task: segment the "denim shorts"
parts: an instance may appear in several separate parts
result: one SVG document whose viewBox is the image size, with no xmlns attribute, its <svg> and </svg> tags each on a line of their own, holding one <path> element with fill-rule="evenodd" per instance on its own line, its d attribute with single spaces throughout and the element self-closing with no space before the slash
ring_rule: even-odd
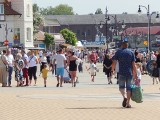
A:
<svg viewBox="0 0 160 120">
<path fill-rule="evenodd" d="M 63 77 L 64 75 L 64 68 L 58 68 L 56 69 L 57 71 L 56 75 L 57 73 L 57 76 L 59 76 Z"/>
<path fill-rule="evenodd" d="M 119 80 L 119 89 L 125 89 L 125 87 L 127 91 L 131 91 L 131 86 L 132 76 L 127 76 L 119 75 L 118 82 Z"/>
</svg>

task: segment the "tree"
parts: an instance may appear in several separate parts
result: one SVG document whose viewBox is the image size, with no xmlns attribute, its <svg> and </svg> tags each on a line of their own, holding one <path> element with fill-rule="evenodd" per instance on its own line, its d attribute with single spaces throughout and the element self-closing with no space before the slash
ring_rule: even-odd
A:
<svg viewBox="0 0 160 120">
<path fill-rule="evenodd" d="M 40 9 L 38 5 L 37 4 L 33 4 L 33 13 L 38 12 L 39 12 L 39 8 Z"/>
<path fill-rule="evenodd" d="M 34 32 L 38 30 L 41 25 L 43 25 L 44 21 L 42 14 L 39 12 L 39 8 L 37 4 L 33 4 L 33 20 Z"/>
<path fill-rule="evenodd" d="M 78 40 L 77 41 L 76 34 L 69 30 L 69 29 L 66 28 L 60 31 L 60 32 L 63 36 L 66 41 L 65 42 L 65 43 L 70 44 L 74 46 L 75 46 Z"/>
<path fill-rule="evenodd" d="M 33 22 L 34 30 L 37 31 L 42 24 L 43 26 L 44 20 L 44 19 L 42 15 L 39 13 L 37 12 L 33 14 Z"/>
<path fill-rule="evenodd" d="M 102 10 L 99 8 L 98 8 L 95 13 L 96 14 L 103 14 Z"/>
<path fill-rule="evenodd" d="M 66 4 L 61 4 L 55 7 L 51 7 L 51 6 L 47 8 L 41 8 L 40 10 L 41 14 L 46 15 L 74 15 L 73 8 Z"/>
<path fill-rule="evenodd" d="M 44 42 L 47 48 L 49 48 L 50 45 L 54 44 L 54 39 L 53 35 L 49 34 L 50 33 L 45 33 L 45 38 Z"/>
</svg>

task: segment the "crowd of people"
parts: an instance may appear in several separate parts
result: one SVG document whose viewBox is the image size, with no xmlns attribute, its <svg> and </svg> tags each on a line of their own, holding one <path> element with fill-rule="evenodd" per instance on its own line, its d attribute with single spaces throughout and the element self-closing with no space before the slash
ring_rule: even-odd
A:
<svg viewBox="0 0 160 120">
<path fill-rule="evenodd" d="M 47 82 L 48 72 L 51 71 L 53 76 L 57 77 L 57 82 L 56 87 L 63 87 L 63 83 L 71 83 L 71 87 L 76 87 L 76 83 L 78 83 L 78 77 L 77 72 L 83 73 L 84 68 L 88 71 L 91 77 L 91 82 L 95 82 L 96 71 L 97 73 L 100 70 L 96 67 L 97 63 L 103 64 L 103 71 L 109 84 L 113 84 L 113 77 L 117 78 L 117 84 L 119 84 L 119 89 L 124 99 L 122 103 L 122 107 L 131 108 L 130 102 L 131 94 L 131 81 L 135 81 L 136 85 L 140 86 L 141 76 L 144 74 L 150 74 L 153 78 L 153 84 L 159 83 L 160 69 L 160 48 L 158 52 L 151 52 L 151 54 L 144 52 L 138 52 L 137 50 L 133 51 L 128 48 L 128 41 L 123 41 L 120 49 L 112 51 L 106 50 L 90 50 L 92 51 L 86 50 L 76 50 L 68 49 L 70 50 L 60 49 L 56 51 L 54 49 L 53 51 L 47 50 L 48 51 L 39 50 L 38 55 L 36 55 L 34 50 L 26 52 L 25 50 L 19 50 L 14 56 L 11 49 L 4 50 L 1 52 L 0 65 L 0 83 L 2 83 L 2 87 L 12 87 L 12 74 L 15 70 L 15 79 L 17 82 L 17 87 L 30 86 L 32 85 L 32 78 L 34 81 L 34 85 L 37 85 L 37 65 L 40 64 L 40 75 L 44 80 L 44 87 L 47 87 Z M 152 59 L 153 69 L 152 73 L 148 73 L 147 68 L 147 63 Z M 84 67 L 84 62 L 89 64 Z M 125 90 L 126 89 L 127 93 L 125 96 Z"/>
</svg>

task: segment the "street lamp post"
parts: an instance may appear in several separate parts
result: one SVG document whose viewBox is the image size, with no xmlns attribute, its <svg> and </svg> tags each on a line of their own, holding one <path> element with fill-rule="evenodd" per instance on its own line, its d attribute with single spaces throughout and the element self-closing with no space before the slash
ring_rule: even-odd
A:
<svg viewBox="0 0 160 120">
<path fill-rule="evenodd" d="M 108 35 L 108 10 L 106 5 L 105 19 L 106 21 L 105 20 L 106 32 L 106 39 L 107 49 L 108 51 L 109 45 L 108 47 L 109 42 Z"/>
<path fill-rule="evenodd" d="M 106 28 L 105 27 L 106 31 L 106 41 L 107 49 L 110 47 L 108 46 L 110 41 L 109 40 L 110 37 L 108 35 L 108 21 L 110 21 L 110 17 L 112 17 L 115 21 L 115 28 L 111 30 L 113 34 L 113 31 L 117 32 L 116 33 L 117 36 L 118 34 L 118 28 L 117 30 L 118 26 L 118 23 L 122 22 L 122 28 L 125 28 L 124 20 L 122 21 L 118 21 L 117 23 L 117 16 L 115 15 L 116 16 L 108 15 L 108 10 L 106 6 L 105 19 L 105 21 L 100 21 L 100 28 L 104 27 L 103 26 L 103 22 L 104 23 Z M 101 41 L 101 37 L 102 37 L 100 33 L 100 39 Z"/>
<path fill-rule="evenodd" d="M 151 25 L 151 23 L 152 15 L 157 14 L 156 17 L 157 18 L 159 18 L 159 16 L 158 12 L 152 12 L 151 14 L 150 10 L 150 6 L 148 5 L 147 7 L 142 5 L 139 5 L 138 13 L 141 14 L 142 12 L 141 7 L 145 8 L 147 12 L 148 22 L 148 53 L 150 53 L 151 49 L 151 34 L 150 36 L 151 32 L 151 29 L 150 31 Z"/>
</svg>

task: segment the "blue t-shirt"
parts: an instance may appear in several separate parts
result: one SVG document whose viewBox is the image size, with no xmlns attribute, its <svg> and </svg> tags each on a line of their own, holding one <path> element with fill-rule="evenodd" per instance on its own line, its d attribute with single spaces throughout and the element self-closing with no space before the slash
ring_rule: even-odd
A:
<svg viewBox="0 0 160 120">
<path fill-rule="evenodd" d="M 123 49 L 125 48 L 121 49 L 116 52 L 114 57 L 113 58 L 113 59 L 118 61 L 119 63 L 119 74 L 125 76 L 132 76 L 132 69 L 133 71 L 132 66 L 132 62 L 136 61 L 135 60 L 135 58 L 134 53 L 127 48 Z"/>
</svg>

